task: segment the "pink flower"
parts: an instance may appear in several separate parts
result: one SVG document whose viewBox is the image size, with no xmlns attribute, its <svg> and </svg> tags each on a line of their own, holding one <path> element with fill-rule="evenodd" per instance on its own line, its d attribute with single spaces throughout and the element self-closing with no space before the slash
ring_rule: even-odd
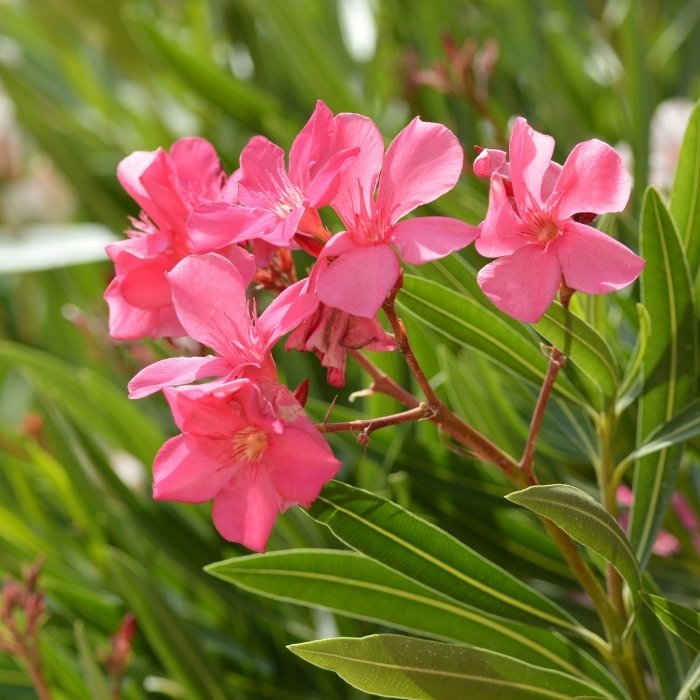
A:
<svg viewBox="0 0 700 700">
<path fill-rule="evenodd" d="M 261 136 L 253 137 L 240 155 L 238 204 L 219 202 L 198 207 L 188 220 L 188 229 L 193 241 L 215 241 L 220 246 L 261 237 L 270 245 L 288 247 L 299 229 L 312 235 L 321 232 L 324 239 L 327 235 L 316 210 L 328 204 L 337 191 L 340 173 L 350 159 L 358 153 L 358 147 L 339 149 L 336 144 L 333 114 L 320 99 L 312 116 L 293 142 L 289 156 L 289 171 L 285 169 L 283 149 Z"/>
<path fill-rule="evenodd" d="M 360 152 L 341 174 L 339 189 L 331 204 L 347 229 L 327 243 L 317 262 L 318 272 L 317 295 L 325 304 L 356 316 L 373 318 L 397 280 L 400 269 L 395 248 L 407 263 L 420 264 L 440 258 L 470 243 L 478 233 L 476 228 L 455 219 L 444 217 L 421 217 L 399 222 L 402 217 L 420 205 L 429 203 L 448 191 L 456 184 L 462 170 L 463 152 L 455 136 L 444 126 L 415 119 L 395 138 L 385 153 L 381 133 L 370 119 L 356 114 L 339 114 L 335 119 L 338 147 L 360 147 Z"/>
<path fill-rule="evenodd" d="M 479 271 L 478 281 L 483 291 L 499 309 L 521 321 L 534 322 L 539 320 L 553 300 L 562 282 L 572 289 L 591 294 L 607 293 L 625 287 L 636 279 L 644 267 L 644 261 L 619 242 L 577 220 L 577 215 L 621 211 L 628 200 L 631 182 L 619 156 L 609 145 L 595 139 L 578 144 L 561 167 L 551 161 L 554 145 L 553 139 L 530 128 L 524 118 L 517 118 L 509 144 L 509 163 L 504 163 L 496 150 L 481 155 L 476 173 L 492 171 L 489 208 L 475 245 L 480 255 L 499 258 Z"/>
<path fill-rule="evenodd" d="M 197 250 L 186 234 L 186 217 L 198 204 L 235 196 L 235 180 L 228 184 L 214 149 L 207 141 L 199 138 L 185 138 L 176 142 L 168 152 L 161 149 L 151 152 L 135 152 L 123 160 L 118 167 L 118 177 L 123 187 L 142 208 L 140 220 L 132 220 L 132 229 L 127 232 L 130 238 L 107 246 L 107 253 L 114 262 L 116 275 L 104 294 L 110 309 L 110 333 L 114 338 L 129 340 L 151 337 L 181 336 L 185 334 L 172 305 L 166 274 L 179 260 Z M 253 264 L 246 252 L 236 246 L 221 251 L 243 268 Z"/>
<path fill-rule="evenodd" d="M 317 497 L 323 485 L 336 474 L 340 466 L 327 443 L 286 388 L 273 382 L 258 385 L 247 378 L 231 382 L 164 390 L 181 434 L 167 441 L 157 454 L 154 464 L 153 494 L 156 499 L 196 502 L 213 500 L 212 516 L 215 526 L 223 537 L 257 551 L 264 551 L 277 515 L 295 504 L 307 506 Z"/>
<path fill-rule="evenodd" d="M 129 382 L 130 398 L 141 398 L 167 386 L 186 384 L 205 377 L 226 377 L 230 379 L 242 376 L 264 376 L 276 380 L 276 371 L 270 351 L 275 342 L 313 313 L 318 303 L 316 295 L 304 293 L 304 280 L 291 286 L 276 298 L 258 318 L 245 296 L 247 281 L 230 261 L 215 253 L 185 257 L 167 276 L 170 285 L 175 312 L 186 333 L 196 340 L 213 349 L 218 354 L 201 357 L 179 357 L 162 360 L 146 367 Z"/>
</svg>

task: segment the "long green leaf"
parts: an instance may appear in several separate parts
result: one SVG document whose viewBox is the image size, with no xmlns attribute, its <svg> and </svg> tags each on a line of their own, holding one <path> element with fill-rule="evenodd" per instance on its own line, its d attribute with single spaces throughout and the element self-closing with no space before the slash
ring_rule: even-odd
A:
<svg viewBox="0 0 700 700">
<path fill-rule="evenodd" d="M 624 460 L 625 462 L 640 458 L 667 448 L 696 436 L 700 433 L 700 398 L 693 401 L 684 408 L 669 421 L 650 434 L 643 444 L 641 445 Z"/>
<path fill-rule="evenodd" d="M 104 673 L 100 668 L 95 658 L 95 654 L 89 641 L 85 630 L 85 626 L 82 620 L 77 620 L 74 625 L 74 633 L 83 677 L 93 700 L 109 700 L 110 695 L 107 689 Z"/>
<path fill-rule="evenodd" d="M 602 667 L 568 640 L 545 629 L 533 627 L 490 615 L 465 605 L 411 580 L 364 556 L 351 552 L 320 550 L 297 550 L 239 557 L 206 566 L 209 573 L 243 588 L 275 599 L 295 602 L 387 624 L 411 632 L 477 646 L 513 656 L 527 662 L 565 672 L 599 685 L 601 691 L 617 695 L 621 692 L 616 683 Z"/>
<path fill-rule="evenodd" d="M 402 292 L 398 298 L 398 305 L 401 311 L 407 311 L 442 337 L 461 346 L 474 348 L 502 366 L 537 386 L 541 385 L 547 370 L 547 361 L 537 344 L 513 328 L 510 322 L 503 320 L 496 310 L 491 310 L 469 297 L 434 281 L 405 274 Z M 566 376 L 554 386 L 559 393 L 574 402 L 586 405 Z"/>
<path fill-rule="evenodd" d="M 695 106 L 688 123 L 679 156 L 671 198 L 670 211 L 678 226 L 680 235 L 687 257 L 691 273 L 696 275 L 700 265 L 700 102 Z"/>
<path fill-rule="evenodd" d="M 566 627 L 575 626 L 571 617 L 554 603 L 438 528 L 395 504 L 371 493 L 333 480 L 325 486 L 321 494 L 308 511 L 312 518 L 328 526 L 336 536 L 351 547 L 397 571 L 446 595 L 485 611 L 519 620 L 551 623 Z"/>
<path fill-rule="evenodd" d="M 694 293 L 687 261 L 677 229 L 661 197 L 653 188 L 649 188 L 644 197 L 641 228 L 641 249 L 647 264 L 641 278 L 642 301 L 650 314 L 653 328 L 643 363 L 644 386 L 639 406 L 637 443 L 640 447 L 655 430 L 672 419 L 694 396 L 696 370 L 697 340 Z M 638 459 L 635 467 L 634 502 L 630 518 L 630 537 L 642 567 L 646 565 L 666 511 L 676 481 L 682 447 L 675 446 Z"/>
<path fill-rule="evenodd" d="M 583 491 L 570 485 L 560 484 L 534 486 L 505 496 L 511 501 L 523 506 L 552 521 L 574 539 L 601 556 L 618 570 L 628 584 L 634 600 L 639 601 L 641 582 L 641 574 L 631 546 L 618 522 L 598 502 Z"/>
<path fill-rule="evenodd" d="M 359 639 L 340 638 L 290 645 L 290 650 L 310 663 L 335 672 L 350 684 L 362 690 L 379 696 L 420 700 L 454 700 L 458 698 L 473 700 L 493 700 L 497 698 L 508 698 L 512 700 L 570 700 L 575 696 L 598 694 L 596 689 L 574 678 L 525 663 L 517 659 L 481 649 L 393 635 L 376 635 Z"/>
<path fill-rule="evenodd" d="M 615 395 L 620 379 L 620 373 L 616 358 L 607 342 L 596 330 L 581 318 L 572 313 L 567 314 L 564 308 L 558 302 L 554 302 L 540 321 L 534 324 L 534 328 L 551 343 L 562 350 L 570 343 L 568 354 L 569 361 L 582 370 L 599 388 L 603 395 L 609 398 Z"/>
<path fill-rule="evenodd" d="M 644 600 L 664 625 L 697 652 L 700 652 L 700 612 L 670 601 L 661 596 L 645 594 Z"/>
</svg>

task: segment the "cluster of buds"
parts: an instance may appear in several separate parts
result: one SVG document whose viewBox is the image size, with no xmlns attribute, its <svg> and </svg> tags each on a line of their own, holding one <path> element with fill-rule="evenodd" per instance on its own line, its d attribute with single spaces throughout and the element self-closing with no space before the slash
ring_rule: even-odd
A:
<svg viewBox="0 0 700 700">
<path fill-rule="evenodd" d="M 642 260 L 621 245 L 576 220 L 578 212 L 617 211 L 629 196 L 629 180 L 615 151 L 597 140 L 580 144 L 563 167 L 551 161 L 554 140 L 532 130 L 522 118 L 516 122 L 509 154 L 484 149 L 474 169 L 491 180 L 492 197 L 486 219 L 479 228 L 447 216 L 404 217 L 454 188 L 463 169 L 463 151 L 455 135 L 443 125 L 414 118 L 385 149 L 383 136 L 371 119 L 355 113 L 333 114 L 321 101 L 293 142 L 286 166 L 284 150 L 260 135 L 253 138 L 240 154 L 240 168 L 227 177 L 212 146 L 200 138 L 181 139 L 168 151 L 136 152 L 120 163 L 117 177 L 142 209 L 123 241 L 107 247 L 117 272 L 105 295 L 110 308 L 110 332 L 117 339 L 188 336 L 214 351 L 214 355 L 169 358 L 144 368 L 128 385 L 132 399 L 162 390 L 181 433 L 164 444 L 154 462 L 154 497 L 189 502 L 213 501 L 213 521 L 224 538 L 263 552 L 277 515 L 293 504 L 309 505 L 341 466 L 322 435 L 303 410 L 307 388 L 294 392 L 280 383 L 271 348 L 287 333 L 286 348 L 312 352 L 321 360 L 331 386 L 344 386 L 347 353 L 363 349 L 390 352 L 404 341 L 386 331 L 376 315 L 400 285 L 402 261 L 418 266 L 445 256 L 476 240 L 479 253 L 500 258 L 483 269 L 478 282 L 499 308 L 524 321 L 540 317 L 561 286 L 599 294 L 630 283 L 641 271 Z M 246 293 L 256 284 L 279 294 L 260 315 Z M 313 259 L 308 277 L 297 281 L 291 251 L 303 251 Z M 322 209 L 330 207 L 345 229 L 332 233 L 323 222 Z"/>
<path fill-rule="evenodd" d="M 43 594 L 37 588 L 37 582 L 43 563 L 41 559 L 28 568 L 24 574 L 22 582 L 11 579 L 5 581 L 0 592 L 0 650 L 20 660 L 26 666 L 39 696 L 43 700 L 47 700 L 50 696 L 47 684 L 42 674 L 39 635 L 42 626 L 46 618 L 46 606 Z"/>
</svg>

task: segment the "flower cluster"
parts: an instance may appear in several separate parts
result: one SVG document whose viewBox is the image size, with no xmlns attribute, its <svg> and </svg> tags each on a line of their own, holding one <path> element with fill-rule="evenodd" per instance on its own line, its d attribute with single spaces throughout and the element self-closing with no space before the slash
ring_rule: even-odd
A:
<svg viewBox="0 0 700 700">
<path fill-rule="evenodd" d="M 313 352 L 326 368 L 330 385 L 343 387 L 348 350 L 390 351 L 398 345 L 376 316 L 401 277 L 401 260 L 417 266 L 445 256 L 475 241 L 479 253 L 497 258 L 478 274 L 482 289 L 500 309 L 526 322 L 540 318 L 562 284 L 589 293 L 612 291 L 636 279 L 643 262 L 619 243 L 581 222 L 580 214 L 622 210 L 629 194 L 629 179 L 613 149 L 597 141 L 578 145 L 563 167 L 551 161 L 553 141 L 517 120 L 510 145 L 510 161 L 504 152 L 484 149 L 474 165 L 477 174 L 491 179 L 491 198 L 486 220 L 478 227 L 444 216 L 404 217 L 454 188 L 463 169 L 463 151 L 455 135 L 443 125 L 413 119 L 385 149 L 381 132 L 370 119 L 358 114 L 333 114 L 321 101 L 293 142 L 286 165 L 283 149 L 261 136 L 254 137 L 241 152 L 239 169 L 227 177 L 212 146 L 198 137 L 179 140 L 169 151 L 137 152 L 123 160 L 118 170 L 119 181 L 142 208 L 123 241 L 107 247 L 117 272 L 105 295 L 110 308 L 110 331 L 115 338 L 128 340 L 188 335 L 214 352 L 208 356 L 168 358 L 143 369 L 130 383 L 130 396 L 135 399 L 162 389 L 181 433 L 161 447 L 154 464 L 154 497 L 191 502 L 212 501 L 215 526 L 224 537 L 262 552 L 278 513 L 293 504 L 309 505 L 341 466 L 304 410 L 304 389 L 293 392 L 280 383 L 271 350 L 288 333 L 286 348 Z M 251 284 L 279 294 L 259 316 L 248 295 Z M 297 282 L 291 251 L 303 251 L 314 259 L 308 277 Z M 319 211 L 332 208 L 345 230 L 332 234 Z"/>
</svg>

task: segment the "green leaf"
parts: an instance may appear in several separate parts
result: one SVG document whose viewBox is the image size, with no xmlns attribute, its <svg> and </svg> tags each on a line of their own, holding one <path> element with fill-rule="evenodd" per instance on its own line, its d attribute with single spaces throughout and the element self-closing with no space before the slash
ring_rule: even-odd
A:
<svg viewBox="0 0 700 700">
<path fill-rule="evenodd" d="M 541 386 L 547 370 L 547 360 L 535 341 L 528 338 L 517 330 L 494 309 L 490 309 L 467 296 L 434 281 L 405 274 L 403 288 L 397 300 L 400 311 L 406 311 L 444 338 L 463 347 L 474 348 L 498 364 L 537 386 Z M 555 384 L 555 390 L 573 402 L 587 406 L 566 376 Z"/>
<path fill-rule="evenodd" d="M 411 578 L 455 599 L 487 612 L 524 621 L 554 624 L 569 628 L 576 627 L 572 617 L 546 597 L 526 585 L 440 529 L 393 503 L 366 491 L 349 486 L 337 481 L 330 481 L 307 512 L 311 517 L 329 527 L 337 537 L 354 549 Z"/>
<path fill-rule="evenodd" d="M 700 266 L 700 101 L 695 106 L 688 123 L 680 151 L 671 198 L 670 211 L 678 227 L 682 243 L 686 253 L 690 271 L 697 271 Z"/>
<path fill-rule="evenodd" d="M 459 697 L 474 700 L 491 700 L 502 697 L 511 700 L 542 700 L 547 699 L 568 700 L 578 695 L 590 695 L 598 691 L 587 684 L 563 674 L 533 666 L 514 658 L 477 648 L 392 635 L 375 635 L 359 639 L 347 638 L 328 639 L 288 646 L 291 651 L 312 664 L 335 672 L 352 686 L 379 696 L 420 700 L 454 700 Z"/>
<path fill-rule="evenodd" d="M 700 398 L 693 401 L 684 408 L 669 421 L 650 434 L 643 444 L 625 458 L 624 462 L 631 461 L 667 448 L 696 436 L 700 433 Z"/>
<path fill-rule="evenodd" d="M 77 620 L 74 624 L 74 634 L 76 642 L 82 674 L 90 693 L 90 697 L 94 700 L 109 700 L 110 697 L 105 680 L 104 674 L 97 663 L 94 652 L 90 644 L 85 631 L 85 626 L 82 620 Z"/>
<path fill-rule="evenodd" d="M 644 387 L 639 404 L 637 446 L 644 444 L 652 433 L 671 420 L 694 396 L 697 346 L 694 292 L 687 261 L 677 229 L 661 197 L 653 188 L 649 188 L 644 197 L 641 227 L 641 251 L 646 260 L 646 267 L 641 278 L 642 300 L 652 320 L 653 327 L 643 364 Z M 638 459 L 635 467 L 634 502 L 630 518 L 630 537 L 642 566 L 646 566 L 676 482 L 682 448 L 675 446 Z"/>
<path fill-rule="evenodd" d="M 296 550 L 240 557 L 208 565 L 206 571 L 239 587 L 279 600 L 290 601 L 387 624 L 411 632 L 474 645 L 513 656 L 527 662 L 565 672 L 599 685 L 599 690 L 619 696 L 620 691 L 616 683 L 602 667 L 570 641 L 543 628 L 536 628 L 484 613 L 415 582 L 362 555 L 351 552 L 322 550 Z"/>
<path fill-rule="evenodd" d="M 128 607 L 134 611 L 141 631 L 157 654 L 162 664 L 187 691 L 187 697 L 223 700 L 227 697 L 222 674 L 204 652 L 194 631 L 177 611 L 170 606 L 163 594 L 152 581 L 149 572 L 122 551 L 111 549 L 109 561 L 109 572 L 117 588 L 124 598 Z"/>
<path fill-rule="evenodd" d="M 675 700 L 681 686 L 682 680 L 687 672 L 689 663 L 687 647 L 663 625 L 648 605 L 642 605 L 639 609 L 635 623 L 635 630 L 658 686 L 661 700 Z M 658 591 L 658 587 L 647 573 L 644 577 L 645 593 Z"/>
<path fill-rule="evenodd" d="M 541 486 L 533 486 L 523 490 L 509 494 L 506 498 L 552 521 L 575 540 L 601 556 L 618 570 L 628 584 L 634 600 L 638 602 L 641 585 L 641 574 L 631 546 L 618 522 L 597 501 L 580 489 L 564 484 L 553 484 Z"/>
<path fill-rule="evenodd" d="M 636 306 L 639 320 L 639 331 L 633 352 L 626 369 L 624 377 L 618 391 L 619 399 L 616 406 L 617 414 L 622 413 L 638 395 L 640 388 L 640 382 L 639 375 L 642 368 L 652 328 L 651 320 L 646 308 L 639 302 Z"/>
<path fill-rule="evenodd" d="M 680 686 L 677 696 L 675 696 L 675 700 L 686 700 L 700 697 L 700 671 L 700 654 L 695 659 L 684 678 L 681 679 Z"/>
<path fill-rule="evenodd" d="M 645 594 L 644 601 L 653 611 L 662 623 L 672 632 L 697 652 L 700 652 L 700 612 L 670 601 L 661 596 Z"/>
<path fill-rule="evenodd" d="M 551 343 L 564 352 L 569 345 L 567 354 L 569 361 L 589 377 L 607 398 L 614 396 L 620 380 L 620 373 L 616 358 L 607 342 L 596 330 L 582 319 L 572 313 L 568 314 L 559 302 L 554 302 L 539 322 L 532 324 L 534 328 Z"/>
</svg>

